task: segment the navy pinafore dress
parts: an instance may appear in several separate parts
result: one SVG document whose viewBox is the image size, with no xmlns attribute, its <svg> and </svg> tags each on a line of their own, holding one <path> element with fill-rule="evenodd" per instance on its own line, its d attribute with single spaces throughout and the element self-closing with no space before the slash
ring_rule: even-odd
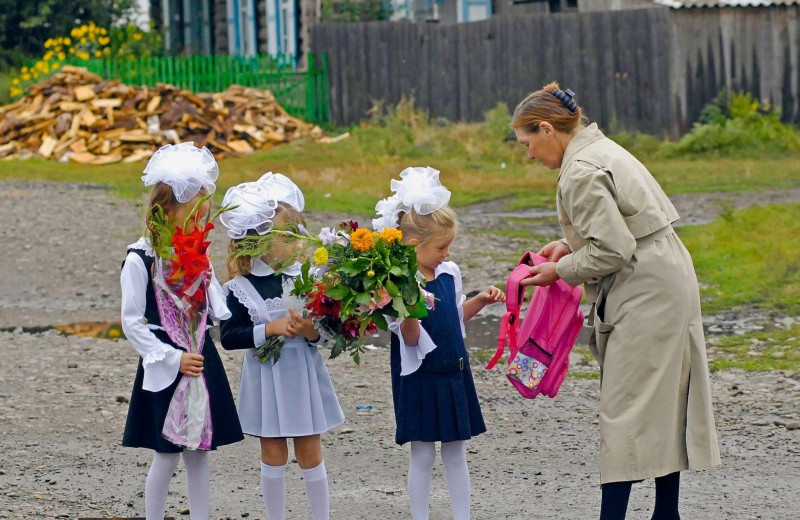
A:
<svg viewBox="0 0 800 520">
<path fill-rule="evenodd" d="M 469 357 L 463 339 L 454 279 L 450 273 L 440 273 L 436 278 L 426 284 L 425 289 L 437 297 L 435 308 L 421 321 L 421 325 L 430 336 L 437 348 L 426 355 L 419 369 L 409 375 L 401 376 L 400 344 L 397 335 L 391 334 L 391 366 L 392 388 L 396 422 L 396 443 L 401 444 L 412 441 L 435 442 L 448 442 L 470 439 L 486 430 L 469 364 Z"/>
</svg>

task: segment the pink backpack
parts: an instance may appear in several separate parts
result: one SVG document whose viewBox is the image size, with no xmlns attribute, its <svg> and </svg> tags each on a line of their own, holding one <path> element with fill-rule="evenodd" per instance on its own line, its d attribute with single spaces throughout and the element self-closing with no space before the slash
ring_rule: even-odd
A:
<svg viewBox="0 0 800 520">
<path fill-rule="evenodd" d="M 551 398 L 555 397 L 567 374 L 570 354 L 583 324 L 584 316 L 579 306 L 584 289 L 571 286 L 561 279 L 547 287 L 536 287 L 523 323 L 519 325 L 521 304 L 524 298 L 525 286 L 520 286 L 520 281 L 530 276 L 529 266 L 548 262 L 547 258 L 528 252 L 522 258 L 519 264 L 508 278 L 506 289 L 506 311 L 502 317 L 496 354 L 486 366 L 487 370 L 493 368 L 504 352 L 507 340 L 509 345 L 509 364 L 506 376 L 524 398 L 532 399 L 541 393 Z"/>
</svg>

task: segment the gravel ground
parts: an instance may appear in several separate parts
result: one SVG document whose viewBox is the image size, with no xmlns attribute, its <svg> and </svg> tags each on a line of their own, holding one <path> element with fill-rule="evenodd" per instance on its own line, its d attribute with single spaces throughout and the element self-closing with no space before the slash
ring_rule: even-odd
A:
<svg viewBox="0 0 800 520">
<path fill-rule="evenodd" d="M 137 208 L 100 187 L 86 185 L 0 182 L 0 236 L 5 246 L 0 257 L 0 330 L 0 400 L 0 518 L 59 518 L 134 516 L 143 514 L 142 489 L 152 453 L 119 447 L 137 356 L 126 342 L 58 335 L 55 331 L 24 332 L 57 324 L 118 320 L 119 297 L 118 276 L 126 245 L 136 240 L 140 227 Z M 470 442 L 468 455 L 473 482 L 473 519 L 528 519 L 538 514 L 561 519 L 595 519 L 599 508 L 599 487 L 597 414 L 598 380 L 569 377 L 557 399 L 521 400 L 498 371 L 487 372 L 473 359 L 473 369 L 489 432 Z M 714 374 L 712 379 L 724 466 L 704 473 L 684 473 L 682 512 L 686 519 L 798 519 L 800 513 L 800 373 L 752 373 L 729 371 Z M 332 519 L 397 519 L 409 517 L 405 487 L 406 451 L 393 443 L 393 419 L 385 336 L 379 336 L 359 367 L 342 358 L 328 362 L 348 422 L 323 438 L 330 481 Z M 525 242 L 476 232 L 493 228 L 504 219 L 500 204 L 486 204 L 461 211 L 465 231 L 458 238 L 452 258 L 463 266 L 467 292 L 502 281 Z M 257 441 L 251 438 L 212 454 L 212 518 L 264 518 L 259 486 Z M 675 199 L 698 222 L 715 218 L 721 199 L 740 205 L 798 200 L 796 191 L 750 195 L 701 195 Z M 299 472 L 294 465 L 287 474 L 289 518 L 309 518 Z M 648 519 L 654 496 L 652 481 L 634 487 L 629 514 L 630 519 Z M 497 310 L 468 328 L 471 349 L 492 346 Z M 449 518 L 449 502 L 440 464 L 434 475 L 431 519 Z M 168 513 L 179 518 L 187 506 L 183 465 L 172 482 Z M 222 352 L 228 374 L 236 393 L 242 352 Z M 217 266 L 223 272 L 223 233 L 216 234 L 214 250 Z M 574 373 L 593 373 L 597 367 L 575 356 Z M 335 222 L 341 215 L 312 213 L 311 222 Z M 373 412 L 365 416 L 355 412 L 358 404 L 372 404 Z M 549 217 L 547 212 L 529 212 L 528 218 Z"/>
</svg>

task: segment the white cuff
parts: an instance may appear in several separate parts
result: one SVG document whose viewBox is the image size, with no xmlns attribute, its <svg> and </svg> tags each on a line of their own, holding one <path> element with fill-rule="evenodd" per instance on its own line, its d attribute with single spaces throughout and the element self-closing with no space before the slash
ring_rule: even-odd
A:
<svg viewBox="0 0 800 520">
<path fill-rule="evenodd" d="M 183 350 L 172 348 L 167 348 L 161 360 L 147 362 L 143 361 L 144 374 L 143 385 L 143 389 L 147 391 L 156 392 L 163 390 L 172 384 L 175 380 L 178 374 Z"/>
<path fill-rule="evenodd" d="M 253 337 L 255 348 L 257 348 L 265 344 L 266 344 L 266 338 L 265 333 L 266 323 L 262 324 L 258 324 L 253 327 Z"/>
<path fill-rule="evenodd" d="M 419 369 L 426 355 L 437 347 L 430 337 L 426 330 L 420 325 L 420 334 L 418 344 L 413 346 L 407 345 L 403 337 L 400 326 L 402 320 L 387 318 L 387 322 L 392 333 L 396 334 L 399 340 L 401 361 L 401 376 L 408 375 Z"/>
</svg>

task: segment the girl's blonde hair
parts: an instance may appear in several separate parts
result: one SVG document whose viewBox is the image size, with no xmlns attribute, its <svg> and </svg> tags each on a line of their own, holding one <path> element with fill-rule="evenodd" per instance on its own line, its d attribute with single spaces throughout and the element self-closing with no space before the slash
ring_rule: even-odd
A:
<svg viewBox="0 0 800 520">
<path fill-rule="evenodd" d="M 235 257 L 236 248 L 241 239 L 232 239 L 229 245 L 227 262 L 228 278 L 231 279 L 238 275 L 245 275 L 250 273 L 252 268 L 253 257 Z M 289 224 L 299 224 L 306 225 L 306 220 L 302 213 L 292 206 L 283 202 L 278 202 L 275 215 L 273 218 L 273 226 L 278 229 L 282 226 Z M 256 235 L 255 230 L 251 230 L 246 234 L 250 236 Z"/>
<path fill-rule="evenodd" d="M 553 82 L 530 94 L 518 104 L 514 111 L 511 125 L 513 129 L 522 129 L 528 133 L 537 133 L 542 122 L 548 122 L 559 132 L 570 134 L 585 125 L 588 121 L 584 114 L 583 110 L 579 105 L 574 105 L 575 111 L 571 110 L 564 101 L 555 95 L 556 91 L 561 91 L 561 95 L 564 94 L 557 83 Z"/>
<path fill-rule="evenodd" d="M 163 212 L 168 219 L 172 217 L 181 204 L 176 198 L 170 185 L 160 182 L 154 185 L 150 192 L 149 205 L 145 215 L 145 221 L 147 233 L 151 245 L 156 246 L 160 241 L 161 237 L 158 236 L 158 231 L 157 227 L 154 223 L 157 213 Z"/>
<path fill-rule="evenodd" d="M 459 227 L 459 223 L 455 211 L 446 205 L 441 208 L 425 215 L 420 215 L 413 208 L 409 212 L 401 213 L 398 218 L 398 227 L 402 232 L 404 240 L 408 240 L 412 238 L 416 238 L 421 246 L 432 239 L 447 236 L 458 231 Z"/>
</svg>

